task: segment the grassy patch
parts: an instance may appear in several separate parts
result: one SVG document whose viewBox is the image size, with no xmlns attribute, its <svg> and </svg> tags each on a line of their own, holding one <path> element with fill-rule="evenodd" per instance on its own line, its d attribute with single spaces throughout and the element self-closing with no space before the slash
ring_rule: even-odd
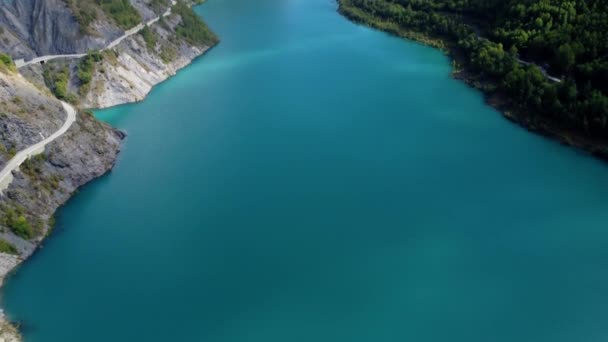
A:
<svg viewBox="0 0 608 342">
<path fill-rule="evenodd" d="M 8 55 L 3 53 L 0 53 L 0 71 L 9 71 L 14 72 L 16 71 L 16 67 L 14 63 L 12 58 Z"/>
<path fill-rule="evenodd" d="M 147 26 L 145 26 L 139 33 L 143 38 L 147 47 L 147 49 L 151 52 L 155 51 L 156 44 L 157 42 L 157 38 L 153 30 L 152 30 Z"/>
<path fill-rule="evenodd" d="M 96 51 L 89 51 L 89 53 L 83 58 L 79 61 L 77 76 L 81 83 L 79 91 L 80 95 L 83 96 L 87 94 L 89 90 L 96 63 L 103 59 L 103 55 Z"/>
<path fill-rule="evenodd" d="M 4 253 L 16 255 L 18 254 L 18 252 L 15 246 L 7 241 L 3 239 L 0 239 L 0 253 Z"/>
<path fill-rule="evenodd" d="M 92 33 L 90 25 L 99 18 L 98 11 L 101 10 L 109 17 L 114 20 L 119 27 L 123 29 L 128 29 L 140 23 L 141 17 L 135 8 L 131 5 L 129 0 L 64 0 L 70 8 L 80 27 L 80 31 L 87 34 Z"/>
<path fill-rule="evenodd" d="M 59 189 L 59 184 L 63 178 L 61 176 L 54 174 L 47 176 L 48 177 L 43 176 L 43 172 L 42 168 L 47 158 L 46 154 L 38 154 L 26 160 L 20 167 L 21 172 L 22 172 L 31 179 L 35 186 L 38 190 L 42 189 L 48 192 L 52 192 Z"/>
<path fill-rule="evenodd" d="M 68 81 L 70 74 L 69 70 L 67 66 L 59 67 L 47 63 L 44 67 L 43 73 L 43 77 L 46 85 L 57 98 L 61 100 L 64 100 L 73 104 L 78 104 L 78 99 L 75 94 L 68 91 Z"/>
<path fill-rule="evenodd" d="M 35 231 L 25 215 L 24 209 L 19 206 L 15 208 L 7 208 L 4 210 L 4 214 L 1 220 L 2 224 L 10 228 L 13 233 L 20 237 L 24 239 L 30 239 L 35 237 Z"/>
</svg>

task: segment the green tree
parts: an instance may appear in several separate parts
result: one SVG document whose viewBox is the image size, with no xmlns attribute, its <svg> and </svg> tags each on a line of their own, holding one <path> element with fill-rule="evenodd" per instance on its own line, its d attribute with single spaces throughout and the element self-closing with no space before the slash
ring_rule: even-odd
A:
<svg viewBox="0 0 608 342">
<path fill-rule="evenodd" d="M 558 50 L 556 57 L 556 63 L 559 70 L 563 72 L 567 71 L 575 64 L 576 60 L 576 55 L 573 49 L 570 44 L 566 43 L 561 45 Z"/>
</svg>

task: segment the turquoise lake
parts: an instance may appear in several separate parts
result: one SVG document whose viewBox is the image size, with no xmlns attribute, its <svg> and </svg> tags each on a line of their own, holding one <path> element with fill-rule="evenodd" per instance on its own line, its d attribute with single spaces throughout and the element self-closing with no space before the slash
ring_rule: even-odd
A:
<svg viewBox="0 0 608 342">
<path fill-rule="evenodd" d="M 405 342 L 579 342 L 608 340 L 608 166 L 586 155 L 523 130 L 486 105 L 480 93 L 451 78 L 450 60 L 436 50 L 355 25 L 339 15 L 333 0 L 211 0 L 195 9 L 223 40 L 216 48 L 171 79 L 155 88 L 144 102 L 97 112 L 98 117 L 129 133 L 114 171 L 82 189 L 57 215 L 57 228 L 41 249 L 7 281 L 1 302 L 10 318 L 21 322 L 26 342 L 106 341 L 189 342 Z"/>
</svg>

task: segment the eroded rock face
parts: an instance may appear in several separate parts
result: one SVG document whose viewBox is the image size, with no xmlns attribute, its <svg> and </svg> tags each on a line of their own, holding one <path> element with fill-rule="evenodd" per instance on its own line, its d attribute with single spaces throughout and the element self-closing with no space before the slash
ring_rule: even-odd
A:
<svg viewBox="0 0 608 342">
<path fill-rule="evenodd" d="M 61 127 L 66 115 L 60 103 L 49 94 L 46 90 L 33 87 L 27 80 L 17 73 L 8 73 L 0 72 L 0 168 L 4 166 L 7 160 L 11 157 L 11 153 L 22 149 L 47 137 Z"/>
<path fill-rule="evenodd" d="M 124 30 L 120 28 L 100 10 L 97 11 L 97 18 L 86 31 L 82 29 L 65 0 L 2 0 L 0 4 L 0 51 L 9 54 L 15 59 L 23 58 L 27 60 L 37 56 L 83 53 L 89 50 L 101 49 L 111 41 L 122 35 Z M 150 5 L 150 0 L 130 0 L 131 4 L 137 10 L 144 21 L 148 21 L 167 9 L 155 9 Z"/>
<path fill-rule="evenodd" d="M 102 175 L 111 169 L 116 159 L 124 134 L 97 120 L 89 114 L 83 114 L 79 113 L 76 121 L 65 134 L 47 146 L 44 153 L 35 164 L 36 173 L 32 174 L 20 171 L 14 172 L 14 179 L 8 188 L 0 198 L 0 205 L 10 208 L 21 207 L 32 226 L 37 221 L 41 224 L 40 230 L 35 238 L 27 240 L 17 235 L 8 227 L 2 227 L 0 237 L 16 246 L 20 255 L 25 257 L 32 253 L 38 242 L 45 236 L 49 226 L 49 221 L 58 207 L 65 203 L 76 189 L 93 179 Z"/>
<path fill-rule="evenodd" d="M 81 100 L 82 105 L 87 108 L 103 108 L 143 100 L 151 90 L 153 86 L 176 74 L 178 70 L 190 64 L 192 60 L 204 53 L 209 47 L 205 46 L 201 47 L 192 46 L 175 39 L 173 29 L 182 20 L 178 17 L 165 18 L 165 25 L 157 24 L 150 26 L 158 40 L 155 47 L 151 49 L 147 47 L 142 35 L 134 35 L 121 42 L 115 49 L 115 58 L 105 58 L 96 69 L 91 85 L 90 91 Z M 169 60 L 163 60 L 163 49 L 169 49 L 174 53 Z"/>
<path fill-rule="evenodd" d="M 179 15 L 171 14 L 150 27 L 156 39 L 154 46 L 148 45 L 141 34 L 130 36 L 111 49 L 103 52 L 105 57 L 95 67 L 87 92 L 81 92 L 82 82 L 77 75 L 79 60 L 55 60 L 44 65 L 33 64 L 19 70 L 21 74 L 0 71 L 0 168 L 4 167 L 13 153 L 39 141 L 56 131 L 64 122 L 66 115 L 60 103 L 49 91 L 49 79 L 44 77 L 44 67 L 65 68 L 71 71 L 67 86 L 69 92 L 80 97 L 80 108 L 102 108 L 142 100 L 154 86 L 171 76 L 207 50 L 209 46 L 192 46 L 176 36 L 175 27 L 182 22 Z M 76 121 L 64 135 L 47 145 L 44 153 L 22 164 L 19 170 L 13 172 L 13 181 L 0 195 L 0 239 L 14 248 L 10 253 L 0 252 L 0 282 L 8 272 L 32 253 L 50 230 L 54 213 L 79 187 L 109 171 L 115 162 L 124 134 L 97 120 L 89 114 L 79 113 Z M 0 0 L 0 52 L 8 52 L 12 57 L 29 59 L 35 56 L 84 52 L 90 49 L 100 49 L 124 33 L 102 15 L 91 26 L 95 34 L 83 34 L 64 0 Z M 129 0 L 146 22 L 167 10 L 152 7 L 150 0 Z M 11 210 L 14 216 L 23 216 L 35 230 L 33 236 L 25 236 L 7 223 L 7 215 Z M 0 341 L 21 341 L 18 331 L 7 322 L 0 310 Z"/>
<path fill-rule="evenodd" d="M 154 36 L 154 43 L 146 42 L 142 33 L 128 37 L 112 48 L 103 52 L 103 59 L 96 64 L 87 91 L 83 93 L 78 74 L 79 60 L 54 60 L 43 65 L 33 64 L 20 69 L 20 73 L 6 72 L 0 73 L 0 167 L 4 166 L 14 153 L 49 136 L 63 124 L 66 115 L 59 101 L 55 99 L 48 88 L 50 82 L 44 70 L 69 69 L 68 93 L 80 95 L 79 108 L 102 108 L 142 100 L 154 86 L 166 79 L 206 51 L 210 47 L 189 45 L 175 33 L 182 20 L 178 14 L 170 14 L 147 28 Z M 120 147 L 121 133 L 83 113 L 65 134 L 46 147 L 43 155 L 21 165 L 21 171 L 14 171 L 11 184 L 0 196 L 0 239 L 14 246 L 18 255 L 25 257 L 32 253 L 49 229 L 49 221 L 57 208 L 64 203 L 77 188 L 111 169 Z M 68 45 L 54 44 L 46 46 L 36 40 L 48 41 L 55 39 L 47 34 L 50 30 L 63 37 L 76 35 L 77 24 L 69 18 L 69 9 L 62 0 L 22 0 L 0 3 L 0 24 L 4 21 L 13 24 L 11 32 L 32 39 L 31 45 L 43 50 L 68 49 Z M 162 8 L 152 9 L 149 0 L 130 0 L 145 19 L 166 11 Z M 25 218 L 34 231 L 21 235 L 7 217 Z M 54 27 L 63 19 L 74 26 L 60 29 Z M 26 18 L 26 11 L 31 11 L 31 18 Z"/>
<path fill-rule="evenodd" d="M 13 171 L 13 179 L 8 188 L 0 194 L 0 240 L 14 248 L 13 253 L 0 252 L 0 282 L 9 271 L 32 253 L 48 232 L 52 224 L 52 217 L 57 208 L 66 202 L 77 188 L 109 171 L 115 162 L 124 134 L 97 120 L 91 114 L 79 113 L 76 122 L 72 124 L 66 133 L 47 145 L 43 154 L 33 157 L 20 166 L 19 170 Z M 23 148 L 41 140 L 61 127 L 66 118 L 66 114 L 60 102 L 47 92 L 38 89 L 17 73 L 0 72 L 0 103 L 5 104 L 0 108 L 4 114 L 0 116 L 0 142 L 2 147 L 7 143 Z M 18 211 L 17 216 L 23 216 L 33 230 L 33 235 L 28 237 L 21 234 L 7 220 L 9 211 Z M 19 333 L 0 315 L 0 341 L 20 341 Z M 2 160 L 1 169 L 11 157 L 8 153 L 0 153 Z"/>
<path fill-rule="evenodd" d="M 63 0 L 9 0 L 0 2 L 0 24 L 4 31 L 0 36 L 0 51 L 7 52 L 16 59 L 21 58 L 30 59 L 36 56 L 75 53 L 103 47 L 110 40 L 121 35 L 122 31 L 110 23 L 102 17 L 93 24 L 92 30 L 95 34 L 83 35 L 80 27 L 71 11 Z"/>
<path fill-rule="evenodd" d="M 13 171 L 13 179 L 7 189 L 0 194 L 0 239 L 8 242 L 16 248 L 19 255 L 24 257 L 30 254 L 49 228 L 48 221 L 58 207 L 63 204 L 78 187 L 108 171 L 114 163 L 123 134 L 107 125 L 98 121 L 92 115 L 79 113 L 76 121 L 66 133 L 46 146 L 44 153 L 25 162 L 17 171 Z M 43 88 L 38 88 L 16 72 L 0 71 L 0 169 L 4 167 L 13 154 L 48 137 L 60 128 L 68 117 L 65 110 L 59 101 Z M 6 220 L 7 211 L 17 208 L 28 221 L 31 226 L 36 226 L 38 230 L 35 235 L 27 239 L 13 232 Z M 0 268 L 0 278 L 5 273 Z M 0 265 L 4 254 L 0 253 Z"/>
</svg>

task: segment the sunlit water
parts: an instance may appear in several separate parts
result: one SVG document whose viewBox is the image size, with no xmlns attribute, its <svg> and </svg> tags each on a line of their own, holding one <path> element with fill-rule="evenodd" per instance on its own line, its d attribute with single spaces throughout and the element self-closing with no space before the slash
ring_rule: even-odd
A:
<svg viewBox="0 0 608 342">
<path fill-rule="evenodd" d="M 222 39 L 221 44 L 170 80 L 156 88 L 144 102 L 98 112 L 98 116 L 129 133 L 115 171 L 81 190 L 58 214 L 57 228 L 43 249 L 21 267 L 5 286 L 3 302 L 10 317 L 23 323 L 26 342 L 107 341 L 279 342 L 318 341 L 582 342 L 608 340 L 608 167 L 592 158 L 529 133 L 507 121 L 484 103 L 481 94 L 450 78 L 450 61 L 438 51 L 352 24 L 336 13 L 336 4 L 329 0 L 212 0 L 197 9 Z"/>
</svg>

